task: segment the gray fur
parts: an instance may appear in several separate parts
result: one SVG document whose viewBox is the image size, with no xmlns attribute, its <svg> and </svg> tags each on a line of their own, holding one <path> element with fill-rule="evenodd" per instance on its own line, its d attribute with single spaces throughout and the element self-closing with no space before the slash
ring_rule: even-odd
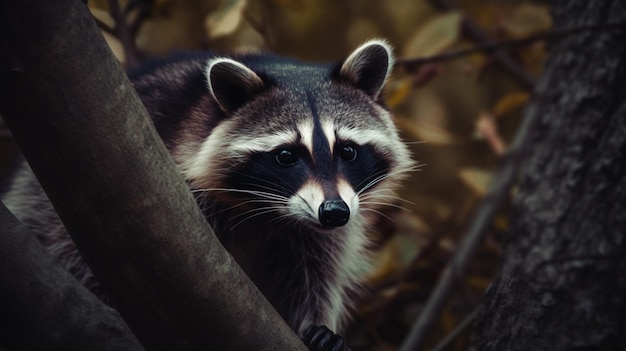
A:
<svg viewBox="0 0 626 351">
<path fill-rule="evenodd" d="M 390 71 L 393 60 L 389 47 L 384 41 L 374 40 L 363 45 L 339 65 L 309 65 L 269 55 L 246 55 L 227 58 L 206 54 L 182 57 L 156 63 L 130 75 L 160 134 L 210 223 L 225 246 L 293 329 L 300 333 L 310 324 L 325 325 L 334 330 L 340 328 L 361 273 L 367 266 L 367 228 L 376 217 L 380 206 L 394 198 L 393 190 L 406 172 L 413 168 L 408 151 L 399 139 L 390 114 L 381 103 L 381 91 Z M 98 289 L 98 284 L 80 257 L 61 222 L 28 167 L 24 166 L 18 173 L 3 200 L 12 212 L 33 230 L 54 255 L 89 288 Z M 350 211 L 348 224 L 335 227 L 323 227 L 319 222 L 317 209 L 322 201 L 333 200 L 345 202 Z M 277 165 L 274 155 L 285 149 L 298 154 L 298 163 L 291 167 Z M 356 148 L 359 158 L 354 162 L 340 159 L 339 155 L 345 146 Z"/>
</svg>

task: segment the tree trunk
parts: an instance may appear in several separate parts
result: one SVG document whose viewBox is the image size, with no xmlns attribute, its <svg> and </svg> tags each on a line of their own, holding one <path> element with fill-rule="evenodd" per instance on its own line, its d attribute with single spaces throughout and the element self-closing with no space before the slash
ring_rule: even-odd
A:
<svg viewBox="0 0 626 351">
<path fill-rule="evenodd" d="M 482 312 L 477 321 L 473 345 L 478 350 L 626 350 L 626 38 L 625 29 L 606 31 L 591 31 L 561 40 L 553 46 L 531 109 L 538 113 L 539 121 L 532 132 L 528 157 L 524 165 L 511 217 L 511 230 L 501 272 L 488 290 Z M 585 1 L 554 1 L 553 14 L 556 29 L 604 23 L 626 22 L 626 2 L 619 0 Z"/>
<path fill-rule="evenodd" d="M 304 346 L 221 245 L 209 227 L 156 132 L 141 103 L 98 30 L 85 4 L 76 0 L 2 0 L 0 6 L 0 111 L 76 244 L 129 326 L 148 350 L 306 350 Z M 0 281 L 10 285 L 11 277 L 0 276 Z M 7 316 L 0 314 L 0 322 L 11 323 Z"/>
<path fill-rule="evenodd" d="M 2 240 L 0 247 L 0 342 L 0 351 L 4 345 L 11 350 L 52 350 L 139 351 L 144 349 L 117 312 L 103 303 L 76 280 L 70 273 L 63 269 L 38 241 L 9 211 L 4 205 L 0 202 L 0 236 Z"/>
</svg>

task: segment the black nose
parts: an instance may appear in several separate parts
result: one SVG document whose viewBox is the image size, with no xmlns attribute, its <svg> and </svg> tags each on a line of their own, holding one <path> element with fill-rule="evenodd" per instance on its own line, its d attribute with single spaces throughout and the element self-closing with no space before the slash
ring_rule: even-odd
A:
<svg viewBox="0 0 626 351">
<path fill-rule="evenodd" d="M 350 215 L 350 211 L 347 205 L 344 201 L 340 200 L 329 200 L 322 203 L 319 208 L 319 219 L 321 224 L 325 226 L 331 226 L 336 227 L 345 225 L 348 221 Z"/>
</svg>

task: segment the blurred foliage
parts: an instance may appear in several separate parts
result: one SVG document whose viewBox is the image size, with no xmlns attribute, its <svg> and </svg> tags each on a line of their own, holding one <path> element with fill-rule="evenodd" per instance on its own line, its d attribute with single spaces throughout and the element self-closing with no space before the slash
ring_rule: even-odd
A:
<svg viewBox="0 0 626 351">
<path fill-rule="evenodd" d="M 363 278 L 369 293 L 359 297 L 347 335 L 349 343 L 357 350 L 396 350 L 421 309 L 440 273 L 452 255 L 474 209 L 484 195 L 499 159 L 514 135 L 530 93 L 492 53 L 478 53 L 416 66 L 405 59 L 425 57 L 485 44 L 467 29 L 467 23 L 474 25 L 491 42 L 525 37 L 550 30 L 551 22 L 546 2 L 457 0 L 454 9 L 442 11 L 450 1 L 438 0 L 257 0 L 133 0 L 120 2 L 123 13 L 116 13 L 111 0 L 92 0 L 89 5 L 116 56 L 124 63 L 131 54 L 138 60 L 182 50 L 209 49 L 228 52 L 265 50 L 309 61 L 339 60 L 365 40 L 374 37 L 387 38 L 394 46 L 401 61 L 387 87 L 387 101 L 395 116 L 403 137 L 410 145 L 415 159 L 426 166 L 413 174 L 399 193 L 406 202 L 398 202 L 402 209 L 389 208 L 372 233 L 375 240 L 374 271 Z M 503 236 L 507 229 L 506 207 L 493 222 L 475 259 L 469 263 L 462 283 L 453 293 L 428 342 L 429 349 L 435 345 L 476 309 L 491 278 L 497 270 Z M 545 56 L 544 42 L 538 42 L 503 52 L 530 81 L 540 76 Z M 16 150 L 5 127 L 0 123 L 0 172 L 6 176 L 9 164 L 14 163 Z M 447 346 L 446 350 L 465 350 L 471 330 L 466 330 Z M 119 32 L 127 28 L 135 36 L 131 43 L 121 43 Z M 114 18 L 127 18 L 123 27 Z"/>
</svg>

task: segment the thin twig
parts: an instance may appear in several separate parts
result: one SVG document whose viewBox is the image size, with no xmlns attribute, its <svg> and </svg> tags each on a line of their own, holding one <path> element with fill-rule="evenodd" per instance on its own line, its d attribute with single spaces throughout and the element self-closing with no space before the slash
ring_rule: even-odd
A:
<svg viewBox="0 0 626 351">
<path fill-rule="evenodd" d="M 136 38 L 138 33 L 142 26 L 144 21 L 149 17 L 150 13 L 150 9 L 147 2 L 142 1 L 136 6 L 138 12 L 136 16 L 133 21 L 128 25 L 131 38 Z M 131 3 L 129 3 L 125 11 L 127 15 L 133 10 L 135 6 L 131 7 Z"/>
<path fill-rule="evenodd" d="M 110 13 L 115 22 L 114 30 L 117 38 L 120 40 L 124 49 L 125 57 L 125 63 L 127 67 L 132 67 L 138 64 L 139 60 L 133 36 L 131 34 L 128 26 L 126 22 L 126 14 L 120 7 L 118 0 L 109 0 Z"/>
<path fill-rule="evenodd" d="M 510 57 L 508 53 L 497 51 L 493 53 L 494 61 L 503 68 L 527 90 L 532 90 L 535 83 L 534 78 L 528 74 L 520 64 Z M 468 16 L 463 16 L 462 25 L 461 25 L 463 33 L 470 38 L 482 45 L 486 45 L 492 43 L 492 40 L 486 32 Z M 454 11 L 458 10 L 450 0 L 429 0 L 432 6 L 442 11 Z"/>
<path fill-rule="evenodd" d="M 431 351 L 442 351 L 463 332 L 466 328 L 470 326 L 471 324 L 476 318 L 480 310 L 480 307 L 472 311 L 469 315 L 464 318 L 462 322 L 457 325 L 455 329 L 450 332 L 439 344 L 434 347 Z"/>
<path fill-rule="evenodd" d="M 253 29 L 263 38 L 268 49 L 271 49 L 273 47 L 271 37 L 270 39 L 269 34 L 262 18 L 258 19 L 253 16 L 247 8 L 243 12 L 244 18 Z"/>
<path fill-rule="evenodd" d="M 110 26 L 99 19 L 97 17 L 93 16 L 93 18 L 100 29 L 109 34 L 115 36 L 117 36 L 117 33 L 115 31 L 115 29 Z"/>
<path fill-rule="evenodd" d="M 451 292 L 463 275 L 470 259 L 483 239 L 483 235 L 490 224 L 494 215 L 505 198 L 509 197 L 509 191 L 515 180 L 527 146 L 527 141 L 539 114 L 536 104 L 530 104 L 526 112 L 522 123 L 510 148 L 503 157 L 503 162 L 494 176 L 493 181 L 488 192 L 472 218 L 470 226 L 464 235 L 456 253 L 443 272 L 428 300 L 422 312 L 412 327 L 409 334 L 401 347 L 399 351 L 411 351 L 420 349 L 424 342 L 428 331 L 438 318 Z M 544 77 L 537 89 L 540 93 L 545 91 L 549 81 L 548 77 Z"/>
<path fill-rule="evenodd" d="M 451 60 L 477 53 L 491 53 L 498 49 L 515 48 L 522 46 L 531 44 L 538 41 L 554 40 L 568 36 L 579 34 L 583 32 L 598 30 L 622 30 L 626 25 L 626 23 L 609 23 L 611 24 L 582 26 L 563 30 L 555 30 L 542 33 L 523 38 L 513 39 L 479 45 L 468 48 L 427 57 L 415 58 L 401 58 L 397 60 L 397 64 L 404 65 L 420 65 Z"/>
</svg>

